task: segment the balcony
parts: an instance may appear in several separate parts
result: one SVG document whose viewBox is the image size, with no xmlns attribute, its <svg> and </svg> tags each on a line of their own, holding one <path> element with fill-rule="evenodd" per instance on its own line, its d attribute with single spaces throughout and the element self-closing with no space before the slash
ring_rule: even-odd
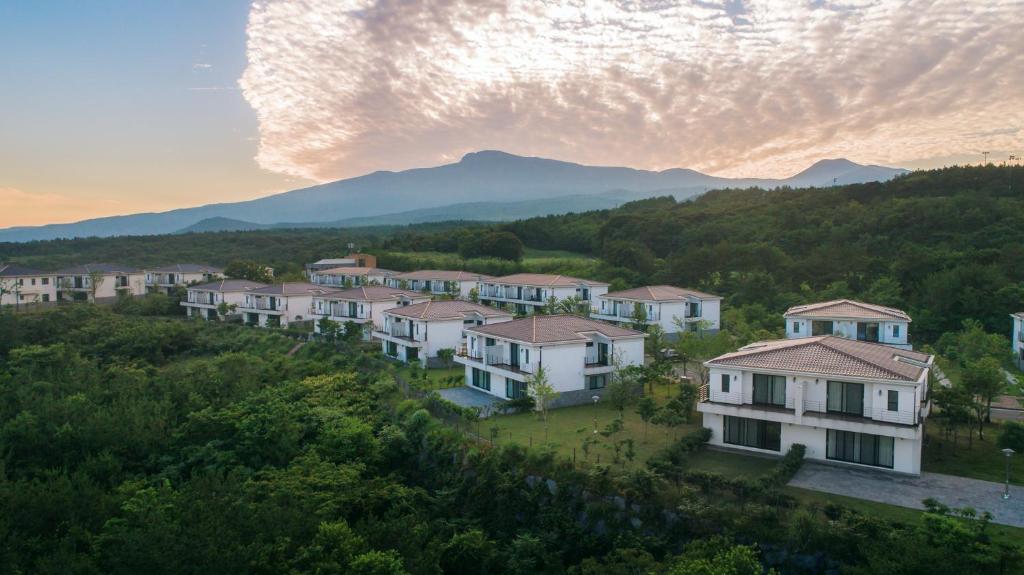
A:
<svg viewBox="0 0 1024 575">
<path fill-rule="evenodd" d="M 803 413 L 821 414 L 831 418 L 836 418 L 851 421 L 859 421 L 868 420 L 876 422 L 893 423 L 903 425 L 916 425 L 918 421 L 918 411 L 912 410 L 900 410 L 892 411 L 882 408 L 874 408 L 864 407 L 858 412 L 838 411 L 831 411 L 827 409 L 827 403 L 819 401 L 805 400 L 803 404 Z"/>
<path fill-rule="evenodd" d="M 603 309 L 594 311 L 593 314 L 601 319 L 606 319 L 612 321 L 634 321 L 633 309 L 626 309 L 620 308 L 616 310 Z M 650 313 L 645 317 L 644 321 L 649 322 L 653 322 L 660 321 L 660 314 L 656 311 Z"/>
<path fill-rule="evenodd" d="M 419 343 L 423 341 L 422 337 L 418 338 L 410 333 L 409 324 L 384 324 L 376 323 L 373 329 L 375 335 L 380 336 L 398 339 L 408 342 Z"/>
<path fill-rule="evenodd" d="M 505 348 L 501 346 L 489 346 L 482 352 L 479 350 L 470 350 L 464 344 L 456 351 L 456 356 L 470 361 L 479 363 L 516 374 L 523 375 L 533 374 L 535 367 L 531 364 L 522 364 L 518 362 L 518 358 L 508 358 Z"/>
<path fill-rule="evenodd" d="M 279 305 L 275 303 L 271 304 L 269 301 L 261 300 L 255 300 L 254 302 L 250 302 L 239 306 L 241 308 L 258 310 L 262 311 L 283 312 L 286 308 L 286 306 Z"/>
</svg>

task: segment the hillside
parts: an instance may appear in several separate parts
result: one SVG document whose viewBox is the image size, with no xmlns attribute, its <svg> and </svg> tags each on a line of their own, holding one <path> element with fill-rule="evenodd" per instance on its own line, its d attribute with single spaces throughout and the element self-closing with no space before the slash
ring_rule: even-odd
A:
<svg viewBox="0 0 1024 575">
<path fill-rule="evenodd" d="M 764 187 L 826 185 L 893 178 L 906 170 L 860 165 L 845 161 L 824 161 L 789 179 L 729 179 L 710 176 L 688 169 L 671 169 L 658 172 L 621 167 L 589 166 L 541 158 L 523 157 L 495 151 L 469 153 L 458 162 L 435 167 L 392 172 L 379 172 L 243 202 L 216 204 L 170 211 L 99 218 L 73 223 L 0 230 L 0 241 L 25 241 L 71 237 L 162 234 L 174 233 L 215 217 L 262 225 L 292 222 L 325 223 L 356 220 L 358 226 L 361 218 L 392 215 L 388 222 L 400 224 L 437 220 L 437 215 L 420 220 L 393 216 L 397 213 L 440 208 L 444 213 L 468 204 L 534 202 L 524 206 L 513 217 L 525 217 L 552 213 L 554 199 L 575 196 L 592 196 L 620 192 L 630 199 L 668 193 L 681 200 L 714 188 L 759 186 Z M 559 211 L 564 211 L 582 202 L 568 199 Z M 447 214 L 440 219 L 474 219 L 466 215 Z M 514 206 L 501 205 L 500 210 L 516 210 Z M 482 207 L 478 212 L 492 212 L 491 207 Z"/>
</svg>

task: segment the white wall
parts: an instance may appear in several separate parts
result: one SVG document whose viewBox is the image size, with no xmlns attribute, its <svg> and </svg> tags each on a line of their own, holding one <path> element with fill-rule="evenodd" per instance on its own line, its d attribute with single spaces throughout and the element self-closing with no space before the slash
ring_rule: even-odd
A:
<svg viewBox="0 0 1024 575">
<path fill-rule="evenodd" d="M 4 289 L 4 293 L 0 297 L 0 305 L 23 305 L 41 302 L 45 299 L 51 302 L 56 301 L 56 277 L 51 275 L 0 278 L 0 284 Z M 42 284 L 45 278 L 46 284 Z"/>
<path fill-rule="evenodd" d="M 909 348 L 908 339 L 909 323 L 904 321 L 879 321 L 879 343 L 900 347 Z M 786 336 L 790 339 L 812 336 L 812 320 L 807 318 L 790 317 L 785 319 L 786 325 Z M 856 340 L 857 336 L 857 321 L 840 319 L 825 319 L 821 321 L 833 321 L 833 335 L 849 339 Z"/>
<path fill-rule="evenodd" d="M 1024 334 L 1024 319 L 1013 315 L 1013 326 L 1011 343 L 1016 364 L 1018 368 L 1024 370 L 1024 342 L 1021 341 L 1021 335 Z"/>
</svg>

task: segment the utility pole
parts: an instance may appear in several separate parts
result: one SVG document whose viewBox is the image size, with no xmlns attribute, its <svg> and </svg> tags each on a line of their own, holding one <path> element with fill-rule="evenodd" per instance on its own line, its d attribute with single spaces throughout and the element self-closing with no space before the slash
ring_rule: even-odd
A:
<svg viewBox="0 0 1024 575">
<path fill-rule="evenodd" d="M 986 165 L 988 165 L 988 161 L 987 158 L 989 154 L 989 152 L 987 151 L 983 151 L 985 152 L 982 152 L 984 159 L 983 166 Z"/>
<path fill-rule="evenodd" d="M 1012 174 L 1013 162 L 1022 159 L 1021 156 L 1014 155 L 1010 154 L 1008 158 L 1008 190 L 1011 195 L 1012 193 Z"/>
</svg>

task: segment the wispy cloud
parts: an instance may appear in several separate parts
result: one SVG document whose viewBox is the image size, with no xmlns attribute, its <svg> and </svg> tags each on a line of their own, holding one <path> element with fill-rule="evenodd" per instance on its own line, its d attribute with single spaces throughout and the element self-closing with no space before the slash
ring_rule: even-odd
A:
<svg viewBox="0 0 1024 575">
<path fill-rule="evenodd" d="M 428 0 L 412 3 L 383 0 L 265 0 L 252 5 L 248 28 L 248 66 L 239 84 L 260 121 L 259 164 L 266 169 L 321 181 L 370 171 L 434 164 L 472 150 L 494 148 L 592 163 L 658 168 L 685 166 L 727 175 L 787 176 L 819 158 L 845 156 L 858 161 L 889 163 L 975 151 L 1020 148 L 1024 113 L 1024 21 L 1018 0 L 977 2 L 905 0 L 796 2 L 792 0 L 615 2 L 567 2 L 532 0 Z"/>
<path fill-rule="evenodd" d="M 200 71 L 212 69 L 213 65 L 209 63 L 201 62 L 197 62 L 192 65 L 193 70 Z"/>
</svg>

